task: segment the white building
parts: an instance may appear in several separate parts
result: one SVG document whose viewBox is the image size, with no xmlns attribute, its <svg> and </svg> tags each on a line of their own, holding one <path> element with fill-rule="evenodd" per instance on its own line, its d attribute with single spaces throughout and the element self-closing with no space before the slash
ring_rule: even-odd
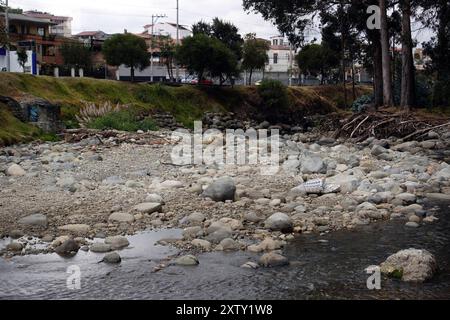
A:
<svg viewBox="0 0 450 320">
<path fill-rule="evenodd" d="M 56 16 L 50 13 L 37 11 L 27 11 L 23 14 L 31 17 L 43 19 L 47 19 L 56 25 L 50 26 L 50 34 L 63 37 L 71 37 L 72 33 L 72 22 L 73 18 L 64 16 Z"/>
<path fill-rule="evenodd" d="M 154 26 L 153 30 L 153 34 L 157 36 L 169 36 L 173 39 L 176 40 L 177 32 L 177 27 L 176 23 L 164 22 L 160 22 L 162 23 L 156 23 Z M 192 33 L 186 26 L 180 25 L 179 26 L 179 39 L 181 40 L 187 37 L 192 35 Z M 150 35 L 152 31 L 152 25 L 150 24 L 145 26 L 144 25 L 144 30 L 143 34 L 148 34 Z"/>
<path fill-rule="evenodd" d="M 295 52 L 291 47 L 288 41 L 286 41 L 284 37 L 280 36 L 275 36 L 270 38 L 270 49 L 268 53 L 269 58 L 269 62 L 266 67 L 266 72 L 279 72 L 284 73 L 289 71 L 291 67 L 291 61 L 294 68 L 295 60 Z"/>
<path fill-rule="evenodd" d="M 18 60 L 17 51 L 10 51 L 10 71 L 12 72 L 32 74 L 37 74 L 36 55 L 33 51 L 27 51 L 28 59 L 27 63 L 23 69 Z M 7 69 L 6 51 L 4 48 L 0 48 L 0 72 L 5 72 Z"/>
</svg>

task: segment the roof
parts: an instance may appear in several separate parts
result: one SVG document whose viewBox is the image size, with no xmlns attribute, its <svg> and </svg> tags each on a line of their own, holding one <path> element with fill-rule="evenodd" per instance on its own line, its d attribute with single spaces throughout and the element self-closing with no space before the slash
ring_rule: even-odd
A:
<svg viewBox="0 0 450 320">
<path fill-rule="evenodd" d="M 176 28 L 177 24 L 175 23 L 166 22 L 163 22 L 159 24 L 166 24 L 171 26 L 175 28 Z M 187 26 L 179 24 L 179 26 L 178 24 L 180 30 L 190 31 L 187 27 Z M 143 27 L 146 29 L 147 29 L 151 27 L 152 25 L 153 24 L 148 24 Z"/>
<path fill-rule="evenodd" d="M 49 25 L 58 25 L 48 19 L 44 19 L 40 18 L 32 17 L 22 14 L 9 13 L 8 16 L 10 21 L 14 21 L 31 22 L 38 24 Z M 0 13 L 0 16 L 4 16 L 6 14 L 4 13 Z"/>
<path fill-rule="evenodd" d="M 94 36 L 100 33 L 105 34 L 103 31 L 86 31 L 79 33 L 74 36 L 77 36 L 79 37 L 84 36 Z"/>
<path fill-rule="evenodd" d="M 57 16 L 50 13 L 37 11 L 28 11 L 24 12 L 24 16 L 25 15 L 38 18 L 53 20 L 57 20 L 72 21 L 73 19 L 72 17 L 62 16 Z"/>
</svg>

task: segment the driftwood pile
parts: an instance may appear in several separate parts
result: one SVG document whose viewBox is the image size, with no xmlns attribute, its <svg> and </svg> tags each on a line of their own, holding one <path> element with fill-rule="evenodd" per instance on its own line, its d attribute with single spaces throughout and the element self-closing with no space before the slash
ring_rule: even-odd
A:
<svg viewBox="0 0 450 320">
<path fill-rule="evenodd" d="M 355 114 L 339 121 L 334 121 L 334 126 L 335 134 L 335 138 L 342 137 L 354 139 L 358 142 L 363 141 L 370 137 L 374 137 L 378 139 L 383 139 L 391 137 L 401 138 L 405 141 L 412 140 L 420 140 L 426 136 L 431 131 L 437 131 L 445 129 L 450 130 L 450 119 L 424 116 L 413 113 L 401 112 L 394 113 L 386 111 L 380 111 L 376 112 L 364 113 Z"/>
<path fill-rule="evenodd" d="M 161 145 L 170 143 L 170 137 L 165 137 L 162 135 L 150 132 L 137 133 L 129 132 L 124 132 L 113 130 L 99 130 L 82 128 L 80 129 L 66 129 L 63 134 L 65 142 L 76 143 L 89 138 L 97 138 L 100 145 L 104 145 L 126 143 L 142 145 Z"/>
</svg>

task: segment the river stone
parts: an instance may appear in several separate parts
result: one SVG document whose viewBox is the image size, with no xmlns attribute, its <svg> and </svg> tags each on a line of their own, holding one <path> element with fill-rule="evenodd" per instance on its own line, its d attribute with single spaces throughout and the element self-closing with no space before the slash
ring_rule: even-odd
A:
<svg viewBox="0 0 450 320">
<path fill-rule="evenodd" d="M 59 227 L 58 228 L 58 229 L 63 231 L 67 231 L 76 235 L 85 235 L 90 231 L 90 227 L 89 225 L 81 224 L 69 224 L 71 225 L 66 225 Z"/>
<path fill-rule="evenodd" d="M 129 242 L 127 238 L 122 236 L 112 236 L 110 237 L 106 237 L 105 242 L 105 244 L 109 244 L 110 245 L 112 250 L 120 250 L 124 248 L 129 246 Z"/>
<path fill-rule="evenodd" d="M 249 213 L 244 214 L 244 221 L 255 223 L 258 223 L 264 220 L 264 217 L 259 216 L 257 213 L 253 212 L 249 212 Z"/>
<path fill-rule="evenodd" d="M 261 265 L 264 267 L 275 267 L 284 266 L 289 264 L 289 262 L 287 258 L 275 252 L 270 252 L 265 254 L 260 258 L 259 263 Z"/>
<path fill-rule="evenodd" d="M 265 222 L 265 227 L 274 231 L 291 232 L 293 228 L 293 223 L 290 217 L 283 213 L 279 212 L 275 213 L 268 218 Z"/>
<path fill-rule="evenodd" d="M 60 255 L 64 256 L 73 255 L 77 253 L 80 247 L 78 243 L 75 240 L 71 239 L 67 239 L 69 240 L 64 241 L 61 245 L 55 248 L 55 252 Z"/>
<path fill-rule="evenodd" d="M 21 251 L 24 247 L 24 245 L 22 243 L 18 242 L 10 242 L 6 247 L 7 250 L 16 252 Z"/>
<path fill-rule="evenodd" d="M 160 187 L 164 189 L 172 189 L 183 188 L 183 186 L 184 186 L 182 182 L 174 180 L 166 180 L 160 184 Z"/>
<path fill-rule="evenodd" d="M 219 243 L 224 239 L 229 238 L 232 236 L 232 232 L 228 229 L 219 229 L 215 231 L 207 236 L 206 239 L 207 240 L 213 243 Z"/>
<path fill-rule="evenodd" d="M 20 230 L 15 229 L 15 230 L 10 231 L 9 233 L 9 237 L 11 237 L 13 239 L 18 239 L 24 236 L 24 233 Z"/>
<path fill-rule="evenodd" d="M 195 239 L 193 240 L 192 240 L 191 244 L 204 250 L 210 250 L 211 248 L 211 243 L 209 241 L 201 239 Z"/>
<path fill-rule="evenodd" d="M 115 252 L 111 252 L 111 253 L 106 254 L 103 259 L 103 262 L 110 264 L 119 264 L 121 262 L 121 258 L 119 254 Z"/>
<path fill-rule="evenodd" d="M 311 156 L 313 157 L 305 157 L 301 162 L 301 169 L 302 173 L 307 173 L 305 174 L 312 173 L 320 173 L 324 168 L 324 163 L 322 159 L 320 157 L 316 156 Z"/>
<path fill-rule="evenodd" d="M 251 261 L 247 262 L 242 265 L 241 264 L 241 268 L 254 269 L 256 269 L 260 266 L 257 263 L 253 262 L 249 262 Z"/>
<path fill-rule="evenodd" d="M 13 164 L 6 170 L 6 174 L 9 176 L 16 176 L 14 177 L 20 176 L 24 176 L 26 173 L 24 169 L 19 165 L 15 164 Z"/>
<path fill-rule="evenodd" d="M 199 262 L 197 258 L 195 256 L 191 255 L 186 255 L 180 257 L 175 260 L 175 264 L 181 266 L 195 266 L 199 264 Z"/>
<path fill-rule="evenodd" d="M 235 251 L 240 249 L 240 244 L 236 241 L 230 238 L 226 238 L 222 240 L 216 248 L 217 251 Z"/>
<path fill-rule="evenodd" d="M 203 197 L 211 198 L 212 200 L 217 202 L 229 200 L 234 201 L 235 199 L 236 186 L 235 185 L 233 179 L 228 177 L 224 177 L 217 180 L 208 186 L 203 193 Z"/>
<path fill-rule="evenodd" d="M 163 199 L 160 195 L 156 194 L 148 194 L 145 200 L 146 203 L 158 203 L 162 204 L 164 203 Z"/>
<path fill-rule="evenodd" d="M 411 204 L 415 203 L 417 198 L 414 194 L 408 193 L 400 193 L 402 194 L 398 194 L 395 198 L 395 200 L 399 200 L 400 201 L 404 204 Z"/>
<path fill-rule="evenodd" d="M 186 222 L 192 225 L 198 225 L 202 223 L 202 222 L 206 220 L 206 218 L 204 214 L 199 212 L 193 212 L 187 217 L 186 218 Z"/>
<path fill-rule="evenodd" d="M 192 226 L 194 227 L 189 227 L 184 229 L 182 234 L 184 239 L 190 239 L 198 237 L 203 235 L 203 231 L 201 227 L 199 226 Z"/>
<path fill-rule="evenodd" d="M 111 214 L 108 219 L 109 221 L 118 222 L 132 223 L 135 219 L 133 215 L 127 213 L 119 212 L 115 212 Z"/>
<path fill-rule="evenodd" d="M 410 221 L 406 223 L 405 226 L 407 227 L 414 228 L 418 228 L 420 225 L 416 222 L 412 222 Z"/>
<path fill-rule="evenodd" d="M 27 216 L 18 220 L 18 223 L 21 224 L 31 226 L 45 227 L 46 228 L 48 224 L 48 221 L 46 216 L 42 214 L 34 214 Z"/>
<path fill-rule="evenodd" d="M 144 214 L 150 214 L 155 212 L 159 212 L 162 208 L 162 204 L 160 203 L 153 203 L 149 202 L 151 203 L 142 203 L 133 207 L 133 210 Z"/>
<path fill-rule="evenodd" d="M 437 270 L 437 265 L 435 257 L 431 253 L 426 250 L 415 249 L 411 248 L 397 252 L 397 253 L 388 257 L 387 260 L 380 265 L 381 272 L 389 275 L 396 274 L 401 276 L 401 280 L 411 282 L 423 282 L 431 278 Z"/>
<path fill-rule="evenodd" d="M 437 201 L 450 202 L 450 194 L 434 193 L 428 193 L 425 195 L 428 200 L 433 201 Z"/>
<path fill-rule="evenodd" d="M 371 153 L 372 155 L 377 156 L 381 155 L 382 154 L 387 152 L 388 150 L 385 148 L 379 145 L 374 145 L 372 148 Z"/>
<path fill-rule="evenodd" d="M 112 249 L 110 244 L 102 243 L 96 242 L 98 243 L 93 243 L 90 247 L 90 251 L 97 253 L 105 253 L 111 251 Z"/>
</svg>

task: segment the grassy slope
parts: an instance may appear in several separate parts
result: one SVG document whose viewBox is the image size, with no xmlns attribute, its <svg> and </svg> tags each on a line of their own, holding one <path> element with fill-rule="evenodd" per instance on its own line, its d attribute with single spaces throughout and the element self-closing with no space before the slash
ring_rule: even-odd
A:
<svg viewBox="0 0 450 320">
<path fill-rule="evenodd" d="M 23 141 L 29 141 L 40 136 L 41 133 L 39 129 L 32 125 L 26 124 L 22 122 L 16 118 L 10 113 L 6 109 L 6 105 L 0 103 L 0 146 L 7 145 Z"/>
<path fill-rule="evenodd" d="M 182 123 L 187 126 L 191 125 L 193 120 L 200 119 L 205 111 L 230 111 L 244 115 L 252 115 L 261 103 L 255 87 L 217 88 L 186 86 L 176 87 L 142 84 L 136 84 L 107 80 L 98 80 L 86 78 L 69 78 L 37 77 L 29 75 L 0 73 L 0 95 L 15 97 L 27 94 L 46 99 L 62 106 L 63 118 L 68 125 L 74 124 L 74 116 L 84 101 L 98 103 L 109 101 L 116 103 L 127 104 L 141 110 L 159 110 L 171 112 Z M 306 87 L 290 88 L 289 91 L 292 109 L 301 110 L 306 114 L 322 113 L 321 114 L 337 111 L 343 100 L 343 92 L 341 87 Z M 371 91 L 369 87 L 358 87 L 358 95 L 367 93 Z M 9 131 L 8 135 L 14 135 L 16 131 L 5 130 L 3 125 L 2 131 Z M 348 96 L 351 97 L 351 88 L 348 88 Z"/>
</svg>

